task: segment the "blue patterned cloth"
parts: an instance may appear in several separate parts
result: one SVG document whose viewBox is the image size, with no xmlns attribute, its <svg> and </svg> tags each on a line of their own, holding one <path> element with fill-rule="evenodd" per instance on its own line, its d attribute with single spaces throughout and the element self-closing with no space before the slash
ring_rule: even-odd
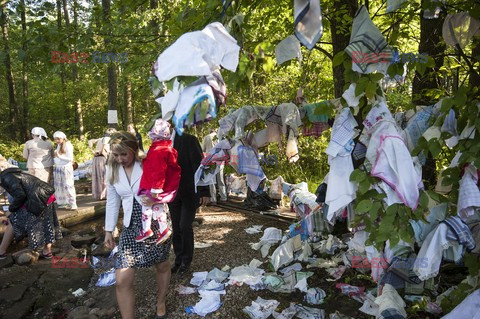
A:
<svg viewBox="0 0 480 319">
<path fill-rule="evenodd" d="M 408 123 L 404 131 L 405 131 L 408 141 L 408 146 L 410 150 L 413 150 L 418 144 L 419 139 L 427 129 L 431 126 L 430 123 L 431 118 L 434 116 L 434 106 L 432 105 L 424 108 L 413 116 Z"/>
<path fill-rule="evenodd" d="M 448 226 L 449 230 L 447 233 L 447 239 L 452 240 L 458 241 L 459 243 L 463 245 L 470 251 L 474 249 L 476 245 L 471 232 L 468 226 L 457 216 L 453 216 L 448 218 L 443 221 Z"/>
<path fill-rule="evenodd" d="M 238 167 L 239 173 L 249 174 L 260 177 L 264 177 L 264 173 L 261 167 L 260 167 L 257 155 L 254 150 L 250 147 L 242 145 L 238 147 Z"/>
</svg>

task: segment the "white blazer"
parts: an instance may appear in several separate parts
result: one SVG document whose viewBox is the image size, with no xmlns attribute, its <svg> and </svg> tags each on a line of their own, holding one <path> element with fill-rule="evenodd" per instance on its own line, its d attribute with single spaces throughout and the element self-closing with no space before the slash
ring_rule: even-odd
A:
<svg viewBox="0 0 480 319">
<path fill-rule="evenodd" d="M 134 197 L 141 206 L 141 197 L 137 196 L 137 195 L 142 174 L 142 168 L 139 162 L 135 162 L 131 177 L 130 184 L 127 178 L 125 171 L 120 165 L 119 170 L 119 178 L 117 182 L 112 185 L 107 181 L 107 198 L 105 222 L 105 231 L 113 231 L 117 223 L 118 219 L 120 204 L 122 204 L 123 212 L 123 223 L 126 228 L 130 225 Z M 106 176 L 109 176 L 108 171 Z"/>
</svg>

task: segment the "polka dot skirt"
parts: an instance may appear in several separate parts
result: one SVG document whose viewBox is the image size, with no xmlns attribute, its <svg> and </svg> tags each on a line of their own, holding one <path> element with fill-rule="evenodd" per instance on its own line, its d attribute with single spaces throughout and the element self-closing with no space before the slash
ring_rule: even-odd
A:
<svg viewBox="0 0 480 319">
<path fill-rule="evenodd" d="M 171 243 L 171 237 L 163 243 L 158 245 L 155 243 L 160 233 L 158 223 L 153 220 L 151 228 L 154 233 L 154 235 L 142 242 L 136 242 L 135 239 L 140 233 L 142 229 L 142 207 L 135 199 L 134 201 L 130 225 L 128 227 L 124 227 L 120 235 L 116 264 L 116 269 L 125 268 L 146 268 L 165 261 L 168 261 Z M 171 228 L 171 223 L 169 214 L 167 212 L 169 228 Z"/>
</svg>

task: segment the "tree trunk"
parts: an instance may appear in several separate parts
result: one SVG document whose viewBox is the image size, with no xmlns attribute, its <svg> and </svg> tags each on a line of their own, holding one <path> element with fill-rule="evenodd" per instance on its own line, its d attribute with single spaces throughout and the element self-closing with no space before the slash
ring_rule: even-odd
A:
<svg viewBox="0 0 480 319">
<path fill-rule="evenodd" d="M 23 103 L 22 126 L 22 132 L 24 140 L 28 140 L 30 135 L 28 127 L 29 127 L 28 119 L 29 117 L 29 105 L 28 86 L 27 57 L 28 59 L 27 48 L 27 33 L 25 8 L 25 1 L 21 0 L 20 5 L 21 12 L 22 34 L 22 49 L 25 53 L 25 57 L 22 62 L 22 93 Z"/>
<path fill-rule="evenodd" d="M 416 72 L 413 80 L 412 89 L 412 100 L 415 105 L 431 105 L 435 101 L 426 94 L 426 90 L 433 89 L 437 89 L 441 87 L 441 79 L 439 70 L 443 65 L 445 46 L 442 36 L 442 28 L 445 16 L 442 12 L 438 19 L 425 19 L 423 16 L 423 10 L 420 11 L 420 41 L 418 49 L 418 53 L 422 54 L 425 53 L 435 61 L 435 66 L 432 68 L 427 68 L 423 75 Z M 422 0 L 422 3 L 426 1 L 428 0 Z"/>
<path fill-rule="evenodd" d="M 346 14 L 353 18 L 358 8 L 358 4 L 357 0 L 346 0 L 348 1 L 333 0 L 333 10 L 331 22 L 331 32 L 333 52 L 333 57 L 339 52 L 343 51 L 349 43 L 351 31 L 351 27 L 346 30 L 342 20 L 343 15 Z M 334 90 L 335 98 L 341 97 L 344 91 L 345 80 L 344 79 L 344 66 L 341 64 L 333 68 Z M 341 8 L 346 4 L 346 10 Z"/>
<path fill-rule="evenodd" d="M 117 86 L 116 67 L 114 63 L 110 62 L 107 69 L 108 93 L 108 111 L 117 111 Z M 103 17 L 104 21 L 104 26 L 108 27 L 107 33 L 109 34 L 111 33 L 110 10 L 110 0 L 102 0 Z M 110 53 L 110 40 L 109 36 L 106 36 L 105 41 L 105 46 Z M 114 123 L 108 123 L 108 126 L 116 128 L 118 124 Z"/>
<path fill-rule="evenodd" d="M 442 37 L 442 28 L 445 17 L 443 11 L 438 19 L 425 19 L 423 16 L 424 12 L 421 9 L 420 16 L 420 41 L 418 51 L 421 55 L 425 53 L 435 61 L 435 66 L 432 68 L 427 68 L 422 76 L 416 71 L 413 81 L 412 88 L 412 100 L 415 105 L 432 105 L 435 101 L 427 95 L 427 90 L 432 89 L 437 89 L 441 88 L 440 73 L 439 69 L 443 64 L 444 59 L 443 55 L 446 47 Z M 426 164 L 423 168 L 422 173 L 426 188 L 433 187 L 436 185 L 436 161 L 430 154 L 427 158 Z"/>
<path fill-rule="evenodd" d="M 78 90 L 74 90 L 74 99 L 75 115 L 77 130 L 78 135 L 80 140 L 84 140 L 84 128 L 82 108 L 80 95 Z M 70 38 L 72 27 L 70 23 L 68 9 L 67 5 L 66 0 L 63 0 L 63 6 L 66 26 L 69 36 Z M 73 36 L 75 40 L 77 37 L 77 2 L 78 1 L 74 0 L 72 8 L 74 17 L 73 24 Z M 78 86 L 78 68 L 76 63 L 72 63 L 72 80 L 74 84 L 74 88 Z M 71 44 L 70 49 L 70 53 L 76 52 L 76 46 Z"/>
<path fill-rule="evenodd" d="M 154 35 L 158 35 L 159 31 L 159 25 L 156 19 L 156 15 L 153 15 L 153 17 L 151 21 L 150 22 L 150 26 L 153 31 Z M 153 10 L 157 9 L 158 7 L 158 0 L 150 0 L 150 9 Z"/>
<path fill-rule="evenodd" d="M 128 125 L 132 123 L 133 123 L 132 103 L 131 82 L 127 79 L 126 79 L 124 87 L 124 121 L 123 125 L 125 130 L 126 130 Z"/>
<path fill-rule="evenodd" d="M 0 22 L 2 30 L 2 36 L 4 44 L 4 51 L 5 57 L 4 61 L 6 73 L 6 79 L 8 87 L 9 101 L 9 118 L 11 125 L 9 130 L 12 138 L 15 139 L 16 137 L 16 133 L 18 128 L 16 124 L 18 119 L 18 107 L 15 96 L 15 86 L 12 69 L 10 57 L 10 53 L 8 41 L 8 24 L 6 14 L 6 1 L 0 7 Z"/>
<path fill-rule="evenodd" d="M 66 88 L 66 83 L 65 66 L 62 62 L 60 66 L 61 69 L 60 74 L 62 89 L 62 106 L 65 111 L 64 114 L 63 121 L 67 120 L 71 118 L 69 115 L 70 111 L 68 106 Z M 62 0 L 58 0 L 56 1 L 57 11 L 57 28 L 60 34 L 63 32 L 62 27 Z"/>
<path fill-rule="evenodd" d="M 470 72 L 469 79 L 469 85 L 473 88 L 475 87 L 480 88 L 480 75 L 479 77 L 480 71 L 480 67 L 477 66 L 476 72 L 475 73 L 472 69 Z M 473 38 L 472 49 L 472 55 L 473 59 L 480 60 L 480 38 L 476 37 Z M 472 63 L 472 64 L 476 62 L 473 60 Z"/>
</svg>

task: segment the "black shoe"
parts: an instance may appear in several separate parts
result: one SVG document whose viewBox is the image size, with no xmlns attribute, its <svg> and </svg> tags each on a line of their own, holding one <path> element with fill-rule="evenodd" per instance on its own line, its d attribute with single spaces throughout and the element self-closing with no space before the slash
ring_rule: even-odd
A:
<svg viewBox="0 0 480 319">
<path fill-rule="evenodd" d="M 178 269 L 177 273 L 182 274 L 184 274 L 188 272 L 189 270 L 189 265 L 183 264 L 182 263 Z"/>
<path fill-rule="evenodd" d="M 180 264 L 175 264 L 171 269 L 171 273 L 174 274 L 178 273 L 179 269 L 181 266 Z"/>
</svg>

